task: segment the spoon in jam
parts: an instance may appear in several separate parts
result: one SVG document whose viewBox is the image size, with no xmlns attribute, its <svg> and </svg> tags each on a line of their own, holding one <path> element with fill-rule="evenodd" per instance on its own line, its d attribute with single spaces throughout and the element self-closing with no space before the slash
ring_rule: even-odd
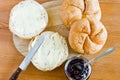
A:
<svg viewBox="0 0 120 80">
<path fill-rule="evenodd" d="M 92 60 L 87 60 L 87 59 L 81 56 L 75 56 L 69 59 L 66 63 L 64 69 L 66 75 L 69 80 L 88 80 L 90 76 L 91 72 L 91 65 L 90 64 L 95 61 L 113 52 L 115 49 L 113 46 L 112 48 L 110 48 L 105 51 L 101 54 L 97 56 L 96 57 L 91 59 Z"/>
</svg>

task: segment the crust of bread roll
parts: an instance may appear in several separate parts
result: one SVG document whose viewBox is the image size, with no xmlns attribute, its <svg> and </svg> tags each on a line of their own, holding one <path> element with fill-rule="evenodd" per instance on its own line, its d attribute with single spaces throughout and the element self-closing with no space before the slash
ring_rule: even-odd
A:
<svg viewBox="0 0 120 80">
<path fill-rule="evenodd" d="M 77 8 L 72 6 L 70 6 L 65 9 L 67 10 L 63 10 L 61 16 L 62 16 L 61 19 L 62 19 L 65 26 L 69 28 L 71 27 L 71 24 L 77 20 L 81 19 L 82 15 L 82 11 L 81 13 L 80 9 Z"/>
<path fill-rule="evenodd" d="M 42 44 L 39 48 L 38 50 L 32 59 L 32 62 L 35 67 L 40 70 L 45 71 L 50 71 L 61 65 L 67 58 L 68 56 L 68 48 L 66 40 L 59 34 L 56 32 L 48 31 L 43 32 L 40 36 L 35 37 L 35 38 L 34 40 L 30 42 L 30 44 L 29 48 L 32 48 L 35 44 L 36 43 L 38 38 L 41 36 L 45 36 L 45 38 Z"/>
<path fill-rule="evenodd" d="M 85 15 L 90 16 L 88 15 L 92 15 L 98 20 L 102 19 L 101 18 L 101 11 L 100 7 L 99 2 L 98 0 L 85 0 L 85 3 L 86 7 L 84 13 Z"/>
<path fill-rule="evenodd" d="M 73 50 L 79 53 L 88 54 L 93 54 L 97 52 L 102 48 L 105 43 L 107 39 L 107 32 L 103 24 L 95 18 L 92 16 L 87 16 L 87 18 L 84 18 L 73 23 L 70 30 L 69 35 L 69 43 L 71 47 L 72 49 L 73 47 Z"/>
<path fill-rule="evenodd" d="M 72 23 L 75 23 L 73 22 L 79 19 L 83 19 L 82 18 L 87 16 L 90 15 L 94 16 L 97 20 L 100 20 L 101 18 L 101 11 L 100 6 L 98 0 L 63 0 L 63 2 L 61 8 L 61 18 L 63 22 L 66 27 L 71 28 Z"/>
<path fill-rule="evenodd" d="M 15 34 L 21 38 L 27 39 L 31 39 L 32 37 L 36 36 L 42 32 L 46 27 L 48 22 L 48 15 L 46 11 L 39 3 L 34 0 L 25 0 L 20 2 L 12 8 L 10 15 L 9 24 L 9 28 L 11 32 Z"/>
</svg>

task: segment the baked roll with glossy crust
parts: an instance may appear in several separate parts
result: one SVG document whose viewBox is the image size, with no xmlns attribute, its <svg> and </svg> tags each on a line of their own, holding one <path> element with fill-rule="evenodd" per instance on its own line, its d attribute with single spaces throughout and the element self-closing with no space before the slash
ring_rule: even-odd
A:
<svg viewBox="0 0 120 80">
<path fill-rule="evenodd" d="M 88 15 L 92 15 L 98 20 L 102 19 L 101 18 L 101 11 L 98 0 L 63 0 L 63 2 L 61 8 L 61 18 L 63 22 L 66 27 L 70 28 L 72 23 L 76 22 L 75 21 L 87 16 Z"/>
<path fill-rule="evenodd" d="M 71 28 L 69 34 L 69 43 L 72 49 L 73 48 L 76 52 L 81 53 L 92 54 L 97 52 L 102 48 L 105 43 L 107 39 L 107 33 L 106 29 L 103 24 L 94 17 L 92 16 L 87 16 L 87 18 L 84 18 L 80 20 L 78 20 L 71 25 Z"/>
</svg>

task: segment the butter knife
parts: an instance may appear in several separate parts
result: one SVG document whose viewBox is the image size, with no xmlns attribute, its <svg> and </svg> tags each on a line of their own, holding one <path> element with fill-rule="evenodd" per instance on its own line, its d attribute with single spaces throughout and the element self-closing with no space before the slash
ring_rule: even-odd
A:
<svg viewBox="0 0 120 80">
<path fill-rule="evenodd" d="M 11 76 L 9 79 L 10 80 L 16 80 L 19 75 L 21 71 L 25 70 L 29 64 L 32 58 L 37 51 L 39 47 L 40 47 L 44 40 L 44 34 L 43 36 L 39 36 L 41 37 L 39 38 L 37 43 L 35 45 L 28 53 L 21 63 L 19 67 L 17 69 Z"/>
</svg>

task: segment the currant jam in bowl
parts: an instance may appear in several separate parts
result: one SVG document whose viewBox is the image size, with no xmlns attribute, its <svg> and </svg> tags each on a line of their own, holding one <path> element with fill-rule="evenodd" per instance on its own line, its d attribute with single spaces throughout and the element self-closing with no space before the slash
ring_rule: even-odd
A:
<svg viewBox="0 0 120 80">
<path fill-rule="evenodd" d="M 81 56 L 77 56 L 70 58 L 66 63 L 64 69 L 66 75 L 69 80 L 88 80 L 89 77 L 91 73 L 91 65 L 89 64 L 85 65 L 86 61 L 87 62 L 89 61 L 85 58 Z"/>
</svg>

